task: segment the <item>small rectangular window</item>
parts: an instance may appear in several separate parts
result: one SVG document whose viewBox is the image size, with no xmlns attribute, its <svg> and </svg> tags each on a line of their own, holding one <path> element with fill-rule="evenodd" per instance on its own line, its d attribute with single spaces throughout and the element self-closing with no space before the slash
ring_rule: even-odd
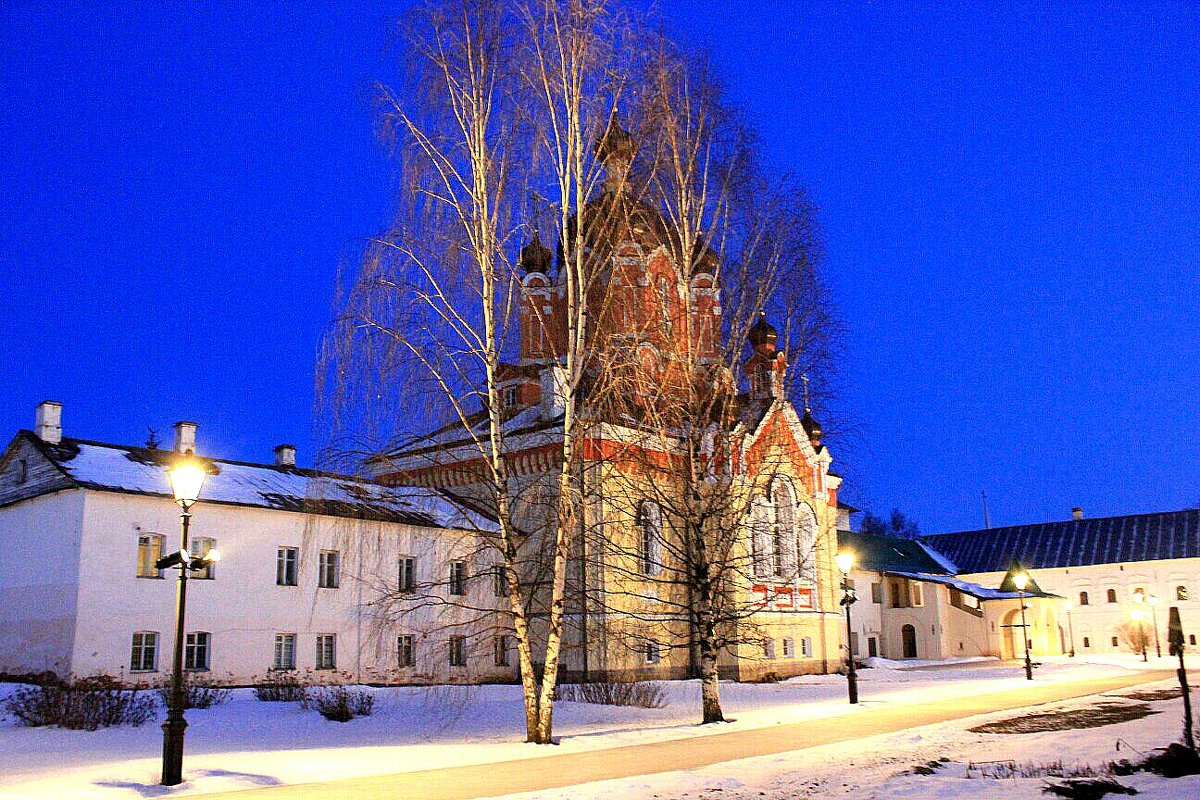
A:
<svg viewBox="0 0 1200 800">
<path fill-rule="evenodd" d="M 131 672 L 151 672 L 157 669 L 158 634 L 154 632 L 143 632 L 134 632 L 132 640 L 130 667 Z"/>
<path fill-rule="evenodd" d="M 199 671 L 205 671 L 210 669 L 210 634 L 206 632 L 195 632 L 186 634 L 185 645 L 184 668 L 188 670 Z"/>
<path fill-rule="evenodd" d="M 493 569 L 493 587 L 494 595 L 498 598 L 507 598 L 509 593 L 509 587 L 506 568 L 502 565 L 496 565 Z"/>
<path fill-rule="evenodd" d="M 338 588 L 340 578 L 339 574 L 340 556 L 338 551 L 330 550 L 323 550 L 319 552 L 318 573 L 318 588 Z"/>
<path fill-rule="evenodd" d="M 1189 599 L 1189 595 L 1187 587 L 1183 585 L 1176 586 L 1176 601 L 1186 601 Z"/>
<path fill-rule="evenodd" d="M 452 595 L 461 596 L 466 594 L 466 562 L 462 561 L 453 561 L 450 563 L 449 592 Z"/>
<path fill-rule="evenodd" d="M 916 607 L 923 607 L 923 587 L 921 583 L 913 580 L 909 585 L 911 600 L 911 606 Z"/>
<path fill-rule="evenodd" d="M 876 604 L 882 604 L 883 600 L 882 585 L 877 582 L 871 584 L 871 601 Z"/>
<path fill-rule="evenodd" d="M 276 584 L 282 586 L 296 586 L 298 582 L 298 549 L 294 547 L 279 547 L 277 551 L 277 567 Z"/>
<path fill-rule="evenodd" d="M 17 468 L 17 472 L 16 481 L 18 485 L 23 484 L 28 480 L 28 464 L 27 459 L 24 458 L 19 460 Z"/>
<path fill-rule="evenodd" d="M 140 534 L 138 538 L 137 570 L 136 575 L 140 578 L 162 578 L 162 572 L 154 565 L 162 557 L 163 545 L 163 535 L 152 534 Z"/>
<path fill-rule="evenodd" d="M 296 666 L 295 656 L 296 648 L 296 633 L 279 633 L 275 635 L 273 666 L 271 667 L 276 670 L 294 670 Z"/>
<path fill-rule="evenodd" d="M 806 658 L 812 656 L 812 640 L 808 637 L 801 638 L 801 656 Z"/>
<path fill-rule="evenodd" d="M 499 635 L 494 638 L 494 648 L 495 666 L 502 667 L 506 667 L 510 665 L 510 654 L 509 637 L 506 635 Z"/>
<path fill-rule="evenodd" d="M 216 539 L 207 537 L 193 538 L 189 548 L 189 554 L 194 558 L 203 558 L 216 549 Z M 209 580 L 215 579 L 216 563 L 208 562 L 204 568 L 191 572 L 192 579 Z"/>
<path fill-rule="evenodd" d="M 397 645 L 398 667 L 405 668 L 414 666 L 415 662 L 413 644 L 413 636 L 409 634 L 402 634 L 397 637 Z"/>
<path fill-rule="evenodd" d="M 1115 636 L 1111 638 L 1111 646 L 1115 648 L 1119 646 L 1119 642 L 1118 637 Z"/>
<path fill-rule="evenodd" d="M 514 386 L 503 388 L 502 395 L 502 404 L 505 409 L 511 409 L 516 407 L 518 399 L 518 389 Z"/>
<path fill-rule="evenodd" d="M 449 639 L 449 665 L 452 667 L 466 667 L 466 641 L 464 636 L 451 636 Z"/>
<path fill-rule="evenodd" d="M 767 659 L 775 659 L 775 641 L 771 638 L 765 638 L 762 643 L 763 651 L 763 657 Z"/>
<path fill-rule="evenodd" d="M 1090 637 L 1083 637 L 1083 647 L 1086 648 L 1090 648 Z"/>
<path fill-rule="evenodd" d="M 315 669 L 320 670 L 332 670 L 336 669 L 336 634 L 323 634 L 316 637 L 316 650 Z"/>
<path fill-rule="evenodd" d="M 907 592 L 903 583 L 899 581 L 892 581 L 891 586 L 891 606 L 894 608 L 901 608 L 906 607 L 908 598 L 906 596 Z"/>
<path fill-rule="evenodd" d="M 784 658 L 792 658 L 795 656 L 794 647 L 794 639 L 787 637 L 782 640 L 782 650 Z"/>
<path fill-rule="evenodd" d="M 655 641 L 649 641 L 645 643 L 644 650 L 645 664 L 658 664 L 661 660 L 661 653 L 659 643 Z"/>
<path fill-rule="evenodd" d="M 401 593 L 411 593 L 415 591 L 415 558 L 406 556 L 399 559 L 398 574 L 398 591 Z"/>
</svg>

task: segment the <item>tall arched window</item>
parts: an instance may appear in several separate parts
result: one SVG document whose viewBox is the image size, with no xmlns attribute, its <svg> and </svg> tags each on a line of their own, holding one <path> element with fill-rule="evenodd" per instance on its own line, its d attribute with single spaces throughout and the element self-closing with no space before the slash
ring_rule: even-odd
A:
<svg viewBox="0 0 1200 800">
<path fill-rule="evenodd" d="M 1089 605 L 1089 599 L 1088 592 L 1084 591 L 1079 592 L 1079 605 L 1084 606 Z"/>
<path fill-rule="evenodd" d="M 773 558 L 769 514 L 769 509 L 761 499 L 754 502 L 750 514 L 751 549 L 752 569 L 754 575 L 758 577 L 769 577 L 772 569 Z"/>
<path fill-rule="evenodd" d="M 1115 589 L 1107 589 L 1107 603 L 1117 603 L 1117 593 Z"/>
<path fill-rule="evenodd" d="M 638 510 L 639 544 L 639 568 L 642 574 L 652 576 L 660 574 L 662 567 L 662 515 L 660 506 L 655 502 L 647 500 L 642 502 Z"/>
<path fill-rule="evenodd" d="M 796 498 L 790 482 L 784 478 L 777 478 L 772 485 L 772 499 L 774 510 L 772 575 L 784 581 L 792 581 L 796 577 L 797 553 L 796 526 Z"/>
<path fill-rule="evenodd" d="M 813 508 L 806 503 L 801 503 L 798 508 L 797 545 L 800 562 L 800 577 L 804 580 L 815 583 L 817 578 L 816 557 L 817 521 Z"/>
</svg>

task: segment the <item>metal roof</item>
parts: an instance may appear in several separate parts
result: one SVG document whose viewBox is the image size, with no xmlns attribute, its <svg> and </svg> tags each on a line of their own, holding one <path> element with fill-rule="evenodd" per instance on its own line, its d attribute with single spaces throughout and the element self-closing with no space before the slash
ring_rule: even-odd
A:
<svg viewBox="0 0 1200 800">
<path fill-rule="evenodd" d="M 1180 511 L 1042 523 L 924 536 L 921 541 L 951 561 L 960 573 L 1000 572 L 1007 570 L 1014 558 L 1030 569 L 1037 569 L 1184 558 L 1200 558 L 1200 508 Z"/>
<path fill-rule="evenodd" d="M 879 571 L 933 574 L 947 574 L 944 566 L 931 556 L 919 541 L 890 536 L 870 534 L 852 531 L 837 531 L 839 549 L 854 551 L 856 568 Z"/>
</svg>

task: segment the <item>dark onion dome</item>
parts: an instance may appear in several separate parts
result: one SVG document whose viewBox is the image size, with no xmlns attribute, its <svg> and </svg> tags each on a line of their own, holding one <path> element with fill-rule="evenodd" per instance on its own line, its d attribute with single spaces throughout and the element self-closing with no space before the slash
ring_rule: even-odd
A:
<svg viewBox="0 0 1200 800">
<path fill-rule="evenodd" d="M 816 419 L 812 417 L 810 412 L 806 410 L 801 420 L 802 425 L 810 440 L 820 442 L 823 432 L 820 424 Z"/>
<path fill-rule="evenodd" d="M 520 250 L 519 265 L 527 273 L 548 273 L 552 260 L 552 251 L 542 244 L 536 231 L 533 239 Z"/>
<path fill-rule="evenodd" d="M 749 331 L 748 336 L 749 342 L 754 349 L 759 349 L 766 345 L 773 351 L 775 349 L 778 338 L 778 333 L 774 326 L 767 322 L 765 312 L 761 312 L 759 318 Z"/>
<path fill-rule="evenodd" d="M 595 153 L 606 165 L 610 160 L 616 163 L 630 163 L 633 158 L 633 136 L 619 124 L 614 116 L 610 121 L 605 131 L 595 143 Z"/>
</svg>

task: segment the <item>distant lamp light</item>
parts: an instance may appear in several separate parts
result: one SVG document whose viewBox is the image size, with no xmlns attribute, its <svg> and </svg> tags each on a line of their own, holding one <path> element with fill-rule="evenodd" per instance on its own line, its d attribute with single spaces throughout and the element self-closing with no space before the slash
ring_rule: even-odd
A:
<svg viewBox="0 0 1200 800">
<path fill-rule="evenodd" d="M 840 571 L 845 575 L 849 574 L 854 565 L 855 559 L 854 553 L 849 551 L 841 551 L 835 557 L 835 561 Z"/>
<path fill-rule="evenodd" d="M 1028 584 L 1029 580 L 1028 574 L 1024 572 L 1020 572 L 1013 575 L 1012 582 L 1013 584 L 1019 592 L 1023 592 Z"/>
<path fill-rule="evenodd" d="M 1151 594 L 1146 597 L 1146 601 L 1149 605 L 1154 606 L 1158 604 L 1159 598 L 1155 595 Z"/>
<path fill-rule="evenodd" d="M 180 462 L 167 471 L 175 500 L 183 509 L 187 509 L 197 501 L 208 473 L 199 463 L 194 460 L 189 459 Z"/>
<path fill-rule="evenodd" d="M 1071 600 L 1065 600 L 1062 605 L 1063 609 L 1068 612 L 1073 609 L 1074 605 Z"/>
<path fill-rule="evenodd" d="M 1133 593 L 1132 597 L 1135 602 L 1140 604 L 1146 602 L 1146 595 L 1144 589 L 1138 587 Z"/>
<path fill-rule="evenodd" d="M 1131 616 L 1134 621 L 1140 622 L 1145 619 L 1145 613 L 1139 609 L 1135 609 L 1131 612 Z"/>
</svg>

